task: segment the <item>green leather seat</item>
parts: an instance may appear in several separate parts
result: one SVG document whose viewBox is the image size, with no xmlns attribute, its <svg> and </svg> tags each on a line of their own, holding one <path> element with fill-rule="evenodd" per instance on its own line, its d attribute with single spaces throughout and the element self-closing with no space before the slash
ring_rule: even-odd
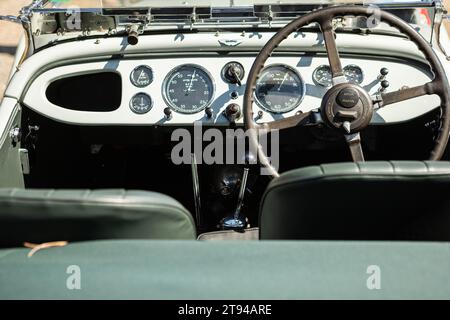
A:
<svg viewBox="0 0 450 320">
<path fill-rule="evenodd" d="M 78 241 L 102 239 L 196 239 L 195 225 L 192 216 L 180 203 L 168 196 L 154 192 L 140 191 L 110 190 L 52 190 L 0 189 L 0 246 L 5 247 L 22 246 L 23 242 L 40 243 L 54 241 Z"/>
<path fill-rule="evenodd" d="M 390 162 L 341 163 L 309 167 L 286 172 L 270 183 L 263 197 L 260 213 L 260 239 L 303 239 L 326 240 L 397 240 L 450 241 L 450 162 L 395 161 Z"/>
</svg>

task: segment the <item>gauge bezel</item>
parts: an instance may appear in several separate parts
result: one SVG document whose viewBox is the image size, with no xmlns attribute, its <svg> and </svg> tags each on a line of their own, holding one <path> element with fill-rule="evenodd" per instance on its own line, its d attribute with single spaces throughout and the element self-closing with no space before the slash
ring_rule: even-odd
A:
<svg viewBox="0 0 450 320">
<path fill-rule="evenodd" d="M 357 83 L 354 83 L 358 85 L 362 84 L 365 78 L 365 75 L 363 70 L 359 65 L 353 64 L 349 64 L 347 65 L 341 70 L 343 70 L 343 74 L 345 78 L 345 69 L 349 67 L 357 68 L 360 69 L 362 77 L 361 82 Z M 351 83 L 350 81 L 349 83 Z"/>
<path fill-rule="evenodd" d="M 330 66 L 326 64 L 322 64 L 315 68 L 314 72 L 313 70 L 312 78 L 315 84 L 319 85 L 323 87 L 328 88 L 332 87 L 333 83 L 331 78 L 331 81 L 329 85 L 325 85 L 321 83 L 317 80 L 316 79 L 316 75 L 319 69 L 325 67 L 327 67 L 330 71 L 331 77 L 332 79 L 331 69 L 331 67 Z"/>
<path fill-rule="evenodd" d="M 132 112 L 139 115 L 143 115 L 148 113 L 149 112 L 153 109 L 154 102 L 151 96 L 148 94 L 144 92 L 140 92 L 135 94 L 134 94 L 130 100 L 129 105 L 130 108 Z M 138 96 L 142 96 L 140 95 L 144 95 L 148 97 L 151 103 L 150 104 L 150 108 L 145 112 L 141 112 L 134 109 L 133 104 L 133 100 Z"/>
<path fill-rule="evenodd" d="M 135 87 L 139 88 L 143 88 L 147 87 L 154 82 L 154 74 L 153 70 L 150 66 L 146 65 L 140 65 L 138 66 L 137 66 L 131 71 L 130 76 L 130 81 Z M 146 85 L 138 85 L 133 78 L 133 75 L 136 70 L 143 67 L 149 70 L 151 74 L 151 81 Z"/>
<path fill-rule="evenodd" d="M 162 84 L 162 95 L 165 102 L 167 106 L 171 108 L 174 111 L 181 114 L 195 114 L 203 111 L 210 106 L 213 102 L 215 98 L 216 90 L 216 84 L 211 74 L 208 70 L 201 66 L 197 64 L 182 64 L 172 69 L 166 76 Z M 199 69 L 203 71 L 209 78 L 212 84 L 212 90 L 213 90 L 210 101 L 206 104 L 200 109 L 192 111 L 181 110 L 171 102 L 167 95 L 167 85 L 169 80 L 175 72 L 185 67 L 191 67 Z"/>
<path fill-rule="evenodd" d="M 261 78 L 259 77 L 258 76 L 258 80 L 255 85 L 255 89 L 253 93 L 253 96 L 255 101 L 258 106 L 266 111 L 271 113 L 274 114 L 282 114 L 290 112 L 294 110 L 299 107 L 303 100 L 306 95 L 306 84 L 303 78 L 298 70 L 286 64 L 280 63 L 274 63 L 276 64 L 271 64 L 266 66 L 260 71 L 259 75 L 260 75 L 268 69 L 272 68 L 273 67 L 283 67 L 290 70 L 296 74 L 299 78 L 302 84 L 301 85 L 302 91 L 303 93 L 301 97 L 296 105 L 290 109 L 285 111 L 276 111 L 272 110 L 264 105 L 264 103 L 260 102 L 256 94 L 258 83 Z"/>
</svg>

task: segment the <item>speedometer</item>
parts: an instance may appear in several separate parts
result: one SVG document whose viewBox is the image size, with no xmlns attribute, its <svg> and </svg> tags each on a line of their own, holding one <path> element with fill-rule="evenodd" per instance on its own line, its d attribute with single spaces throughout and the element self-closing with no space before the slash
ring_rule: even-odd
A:
<svg viewBox="0 0 450 320">
<path fill-rule="evenodd" d="M 305 85 L 299 73 L 294 69 L 285 65 L 272 65 L 263 69 L 256 85 L 255 96 L 257 104 L 268 111 L 274 113 L 284 113 L 292 110 L 299 106 L 305 94 Z"/>
<path fill-rule="evenodd" d="M 214 94 L 214 84 L 208 72 L 198 65 L 187 64 L 185 65 L 181 65 L 170 72 L 164 81 L 163 88 L 163 95 L 166 102 L 176 112 L 188 114 L 196 113 L 203 110 L 211 104 Z"/>
</svg>

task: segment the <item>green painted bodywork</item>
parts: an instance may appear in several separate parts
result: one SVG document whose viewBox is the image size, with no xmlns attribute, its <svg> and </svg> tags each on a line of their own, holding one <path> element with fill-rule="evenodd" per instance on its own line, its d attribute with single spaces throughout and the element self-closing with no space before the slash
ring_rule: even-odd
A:
<svg viewBox="0 0 450 320">
<path fill-rule="evenodd" d="M 70 244 L 66 247 L 46 249 L 37 252 L 30 258 L 26 257 L 29 249 L 6 249 L 0 251 L 0 299 L 450 299 L 450 247 L 448 243 L 398 242 L 305 242 L 299 241 L 245 242 L 161 241 L 142 241 L 107 241 Z M 65 284 L 72 274 L 66 272 L 71 264 L 80 267 L 80 290 L 69 290 Z M 368 289 L 367 281 L 373 274 L 372 267 L 379 266 L 380 289 Z"/>
<path fill-rule="evenodd" d="M 10 130 L 15 127 L 20 127 L 21 115 L 21 110 L 19 105 L 16 105 L 9 121 L 7 129 L 2 134 L 0 138 L 0 188 L 9 187 L 24 188 L 24 180 L 22 172 L 19 149 L 20 149 L 20 143 L 13 145 L 9 136 Z"/>
</svg>

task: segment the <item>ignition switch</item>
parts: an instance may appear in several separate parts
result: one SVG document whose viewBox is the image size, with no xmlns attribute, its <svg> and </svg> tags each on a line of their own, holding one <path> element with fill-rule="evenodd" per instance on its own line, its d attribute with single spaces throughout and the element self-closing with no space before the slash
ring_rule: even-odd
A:
<svg viewBox="0 0 450 320">
<path fill-rule="evenodd" d="M 245 75 L 245 71 L 243 65 L 238 62 L 230 62 L 226 64 L 222 70 L 222 75 L 224 80 L 229 83 L 234 84 L 238 84 L 240 87 L 242 84 L 241 80 L 242 81 Z"/>
</svg>

